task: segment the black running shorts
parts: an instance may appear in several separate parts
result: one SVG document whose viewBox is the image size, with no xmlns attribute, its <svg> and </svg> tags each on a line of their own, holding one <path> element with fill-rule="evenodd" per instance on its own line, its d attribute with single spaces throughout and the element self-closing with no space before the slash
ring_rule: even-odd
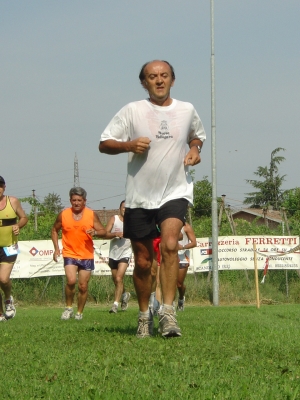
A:
<svg viewBox="0 0 300 400">
<path fill-rule="evenodd" d="M 159 228 L 163 221 L 169 218 L 176 218 L 180 220 L 185 224 L 188 204 L 188 200 L 184 199 L 177 199 L 167 202 L 158 209 L 149 209 L 137 208 L 133 209 L 127 208 L 125 209 L 123 230 L 123 237 L 135 240 L 140 240 L 153 239 L 159 236 L 157 225 Z"/>
</svg>

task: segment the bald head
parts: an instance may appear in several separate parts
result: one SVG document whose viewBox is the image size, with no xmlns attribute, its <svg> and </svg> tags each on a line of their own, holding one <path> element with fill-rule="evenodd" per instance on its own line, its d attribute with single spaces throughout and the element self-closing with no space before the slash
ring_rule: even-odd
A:
<svg viewBox="0 0 300 400">
<path fill-rule="evenodd" d="M 175 72 L 173 67 L 168 61 L 162 60 L 154 60 L 152 61 L 146 62 L 142 67 L 140 71 L 139 78 L 142 85 L 145 78 L 145 71 L 146 67 L 153 63 L 159 62 L 164 63 L 169 67 L 173 82 L 175 79 Z"/>
</svg>

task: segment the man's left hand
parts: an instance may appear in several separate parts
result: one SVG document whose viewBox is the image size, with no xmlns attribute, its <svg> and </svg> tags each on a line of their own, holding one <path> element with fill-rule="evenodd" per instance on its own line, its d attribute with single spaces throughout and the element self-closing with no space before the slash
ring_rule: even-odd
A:
<svg viewBox="0 0 300 400">
<path fill-rule="evenodd" d="M 192 166 L 197 164 L 201 162 L 201 160 L 199 152 L 197 146 L 192 146 L 187 154 L 184 159 L 184 164 L 185 166 L 189 165 Z"/>
<path fill-rule="evenodd" d="M 18 235 L 20 231 L 19 227 L 17 224 L 12 226 L 12 230 L 14 235 Z"/>
</svg>

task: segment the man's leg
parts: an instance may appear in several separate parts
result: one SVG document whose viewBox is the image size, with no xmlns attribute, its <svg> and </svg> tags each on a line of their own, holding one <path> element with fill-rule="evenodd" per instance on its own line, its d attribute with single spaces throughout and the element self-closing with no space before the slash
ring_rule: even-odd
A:
<svg viewBox="0 0 300 400">
<path fill-rule="evenodd" d="M 184 311 L 184 307 L 185 297 L 186 286 L 184 285 L 184 281 L 186 276 L 189 264 L 180 264 L 180 266 L 178 274 L 177 286 L 179 295 L 177 309 L 179 311 Z"/>
<path fill-rule="evenodd" d="M 151 268 L 152 284 L 151 294 L 150 299 L 150 308 L 154 314 L 152 315 L 156 315 L 160 305 L 161 301 L 160 281 L 159 276 L 160 271 L 160 267 L 156 259 L 156 253 L 154 253 L 154 257 Z"/>
<path fill-rule="evenodd" d="M 67 320 L 73 317 L 73 310 L 72 306 L 75 293 L 75 287 L 77 279 L 77 273 L 78 267 L 74 265 L 70 264 L 69 265 L 65 265 L 65 270 L 66 280 L 65 291 L 66 307 L 61 316 L 62 321 L 63 320 Z"/>
<path fill-rule="evenodd" d="M 77 280 L 77 275 L 78 267 L 74 265 L 66 265 L 65 268 L 66 280 L 65 293 L 66 303 L 66 307 L 70 308 L 72 307 L 75 293 L 75 287 Z"/>
<path fill-rule="evenodd" d="M 139 306 L 140 311 L 144 312 L 148 311 L 149 304 L 149 300 L 151 293 L 152 281 L 151 268 L 153 260 L 153 250 L 152 241 L 150 238 L 149 240 L 137 241 L 131 241 L 134 254 L 135 262 L 135 267 L 133 272 L 133 276 L 134 284 L 137 295 Z"/>
<path fill-rule="evenodd" d="M 178 241 L 179 233 L 183 225 L 183 224 L 179 219 L 175 218 L 169 218 L 162 222 L 161 227 L 161 261 L 160 274 L 161 286 L 163 301 L 165 305 L 172 305 L 176 294 L 177 282 L 178 271 L 179 267 L 178 256 Z"/>
<path fill-rule="evenodd" d="M 184 283 L 188 268 L 188 265 L 185 264 L 185 266 L 180 268 L 179 268 L 177 284 L 178 292 L 179 296 L 179 300 L 183 300 L 185 295 L 186 287 L 184 284 Z"/>
<path fill-rule="evenodd" d="M 84 306 L 85 306 L 88 294 L 88 284 L 90 279 L 91 273 L 91 271 L 87 271 L 83 269 L 79 269 L 78 272 L 78 302 L 77 313 L 82 314 L 83 312 Z"/>
<path fill-rule="evenodd" d="M 128 266 L 128 263 L 122 262 L 118 262 L 118 268 L 112 268 L 111 270 L 112 274 L 112 278 L 115 286 L 114 301 L 114 303 L 112 307 L 109 312 L 112 313 L 117 313 L 118 309 L 118 306 L 122 296 L 122 304 L 121 306 L 123 311 L 127 309 L 128 305 L 127 304 L 129 300 L 130 296 L 130 293 L 126 294 L 125 293 L 123 279 Z"/>
<path fill-rule="evenodd" d="M 137 295 L 140 311 L 138 321 L 138 327 L 136 336 L 140 338 L 150 337 L 153 333 L 153 316 L 149 308 L 149 301 L 151 293 L 152 281 L 151 268 L 153 260 L 153 249 L 152 240 L 136 241 L 131 240 L 135 261 L 135 267 L 133 273 L 134 284 Z"/>
<path fill-rule="evenodd" d="M 12 285 L 10 277 L 11 272 L 13 268 L 14 263 L 1 263 L 0 266 L 0 287 L 4 293 L 4 298 L 6 307 L 6 311 L 5 314 L 6 318 L 12 318 L 15 316 L 16 312 L 11 295 L 11 289 Z M 0 314 L 4 314 L 3 307 L 3 302 L 1 294 L 0 295 Z"/>
<path fill-rule="evenodd" d="M 162 303 L 161 285 L 160 280 L 160 265 L 158 265 L 157 268 L 156 285 L 156 292 L 155 297 L 156 295 L 156 300 L 160 303 Z"/>
<path fill-rule="evenodd" d="M 160 275 L 163 301 L 164 303 L 159 315 L 159 331 L 163 337 L 176 337 L 181 336 L 181 331 L 177 323 L 175 311 L 173 305 L 177 287 L 177 279 L 179 266 L 178 255 L 178 239 L 180 230 L 183 224 L 179 219 L 173 218 L 168 218 L 161 223 L 161 271 Z"/>
<path fill-rule="evenodd" d="M 118 269 L 114 271 L 116 271 L 114 279 L 115 289 L 115 301 L 119 303 L 121 299 L 121 297 L 124 291 L 124 276 L 128 266 L 128 264 L 123 262 L 119 262 L 121 263 L 118 263 Z"/>
</svg>

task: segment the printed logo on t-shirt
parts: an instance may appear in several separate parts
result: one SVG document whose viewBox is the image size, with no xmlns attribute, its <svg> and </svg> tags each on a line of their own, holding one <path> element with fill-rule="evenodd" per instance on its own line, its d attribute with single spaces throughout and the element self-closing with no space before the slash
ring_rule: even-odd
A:
<svg viewBox="0 0 300 400">
<path fill-rule="evenodd" d="M 174 137 L 170 134 L 168 125 L 167 121 L 163 120 L 162 119 L 158 133 L 156 136 L 157 139 L 161 139 L 159 138 L 165 139 L 169 139 Z"/>
</svg>

